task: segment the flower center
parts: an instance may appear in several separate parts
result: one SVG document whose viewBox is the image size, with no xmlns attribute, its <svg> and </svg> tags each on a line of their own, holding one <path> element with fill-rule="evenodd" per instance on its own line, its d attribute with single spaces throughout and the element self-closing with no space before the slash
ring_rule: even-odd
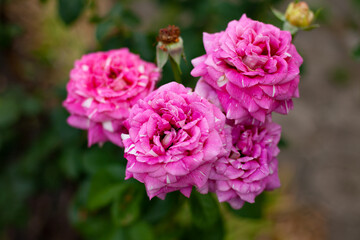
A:
<svg viewBox="0 0 360 240">
<path fill-rule="evenodd" d="M 112 68 L 110 68 L 108 75 L 107 73 L 108 78 L 113 79 L 115 79 L 117 77 L 118 73 Z"/>
<path fill-rule="evenodd" d="M 134 82 L 125 75 L 121 70 L 118 70 L 112 67 L 110 67 L 107 73 L 108 80 L 107 84 L 115 91 L 122 91 L 128 89 L 133 83 Z"/>
<path fill-rule="evenodd" d="M 160 141 L 165 150 L 167 150 L 173 145 L 176 135 L 176 130 L 173 128 L 172 127 L 170 131 L 164 131 L 160 136 Z"/>
</svg>

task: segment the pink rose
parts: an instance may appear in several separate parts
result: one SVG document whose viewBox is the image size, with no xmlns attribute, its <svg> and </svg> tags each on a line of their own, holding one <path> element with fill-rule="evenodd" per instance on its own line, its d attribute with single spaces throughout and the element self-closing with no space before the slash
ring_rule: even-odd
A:
<svg viewBox="0 0 360 240">
<path fill-rule="evenodd" d="M 155 195 L 163 199 L 167 193 L 178 190 L 188 198 L 194 185 L 200 190 L 207 184 L 208 178 L 213 162 L 219 157 L 228 155 L 226 148 L 227 143 L 231 144 L 230 132 L 225 128 L 225 116 L 218 108 L 180 84 L 173 82 L 161 87 L 136 104 L 131 110 L 129 119 L 127 123 L 130 134 L 122 134 L 125 150 L 125 157 L 128 161 L 126 169 L 126 180 L 132 177 L 145 184 L 148 196 L 152 199 Z"/>
<path fill-rule="evenodd" d="M 241 208 L 245 201 L 253 203 L 256 196 L 266 190 L 271 190 L 280 186 L 277 168 L 278 163 L 276 157 L 279 152 L 277 145 L 280 139 L 281 129 L 280 125 L 272 122 L 268 116 L 264 124 L 258 121 L 235 125 L 232 130 L 233 144 L 230 154 L 227 157 L 221 158 L 215 162 L 209 177 L 209 187 L 211 191 L 216 193 L 220 202 L 228 201 L 235 210 Z"/>
<path fill-rule="evenodd" d="M 302 63 L 302 59 L 291 42 L 292 38 L 290 32 L 286 31 L 282 31 L 275 26 L 251 20 L 244 14 L 239 21 L 234 20 L 229 23 L 225 31 L 212 34 L 204 33 L 203 38 L 206 54 L 197 58 L 192 60 L 194 67 L 191 73 L 194 77 L 199 77 L 214 89 L 220 102 L 226 113 L 227 118 L 231 119 L 244 120 L 250 116 L 260 121 L 265 122 L 265 116 L 273 111 L 280 113 L 285 114 L 293 107 L 292 98 L 299 96 L 298 90 L 299 76 L 299 68 Z"/>
<path fill-rule="evenodd" d="M 124 48 L 123 49 L 87 54 L 75 62 L 75 66 L 70 73 L 70 80 L 67 86 L 68 95 L 63 105 L 71 114 L 67 122 L 74 127 L 88 130 L 88 144 L 89 146 L 95 143 L 102 143 L 108 140 L 119 146 L 123 146 L 121 138 L 121 133 L 128 132 L 122 123 L 128 118 L 130 109 L 138 100 L 148 95 L 154 88 L 156 82 L 160 77 L 159 71 L 154 64 L 144 61 L 137 55 L 130 53 L 128 49 Z"/>
</svg>

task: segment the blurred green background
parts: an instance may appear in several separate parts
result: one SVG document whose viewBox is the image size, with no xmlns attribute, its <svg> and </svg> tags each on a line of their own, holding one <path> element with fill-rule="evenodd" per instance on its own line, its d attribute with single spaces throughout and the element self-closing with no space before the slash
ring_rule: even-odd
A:
<svg viewBox="0 0 360 240">
<path fill-rule="evenodd" d="M 122 150 L 107 142 L 102 148 L 95 146 L 87 149 L 86 132 L 69 127 L 66 123 L 67 113 L 61 105 L 66 96 L 65 86 L 74 61 L 89 52 L 126 47 L 148 61 L 154 61 L 156 38 L 159 29 L 173 23 L 180 27 L 188 63 L 182 63 L 183 83 L 192 88 L 197 81 L 190 76 L 191 59 L 203 54 L 202 32 L 217 32 L 225 29 L 228 22 L 246 13 L 248 17 L 279 26 L 280 22 L 269 11 L 272 6 L 284 11 L 289 1 L 275 0 L 121 0 L 0 0 L 0 239 L 124 239 L 128 240 L 159 239 L 327 239 L 356 239 L 360 234 L 360 182 L 358 171 L 360 155 L 359 151 L 360 121 L 359 67 L 360 53 L 360 1 L 309 1 L 310 8 L 323 8 L 318 20 L 322 27 L 311 32 L 300 32 L 294 42 L 305 61 L 300 86 L 301 98 L 295 102 L 295 108 L 289 116 L 274 116 L 283 126 L 282 152 L 279 157 L 282 188 L 258 197 L 255 204 L 246 206 L 239 211 L 233 211 L 225 204 L 218 204 L 211 195 L 202 196 L 194 193 L 190 200 L 175 193 L 169 194 L 164 202 L 158 199 L 148 200 L 143 185 L 131 180 L 124 182 L 125 161 Z M 173 80 L 170 66 L 166 64 L 160 85 Z"/>
</svg>

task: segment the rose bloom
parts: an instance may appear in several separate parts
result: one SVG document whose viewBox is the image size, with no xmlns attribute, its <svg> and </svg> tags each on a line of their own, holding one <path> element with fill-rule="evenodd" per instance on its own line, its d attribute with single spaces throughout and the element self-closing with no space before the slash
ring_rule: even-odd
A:
<svg viewBox="0 0 360 240">
<path fill-rule="evenodd" d="M 245 201 L 252 203 L 255 201 L 255 197 L 265 190 L 271 190 L 280 187 L 277 168 L 278 163 L 276 157 L 279 152 L 277 145 L 280 139 L 281 129 L 280 125 L 273 123 L 268 116 L 266 122 L 261 124 L 259 121 L 248 121 L 244 124 L 235 125 L 232 130 L 232 141 L 233 145 L 229 155 L 227 157 L 221 158 L 215 162 L 209 177 L 209 184 L 210 191 L 215 192 L 220 202 L 229 202 L 231 206 L 235 209 L 241 208 Z"/>
<path fill-rule="evenodd" d="M 70 125 L 77 128 L 88 130 L 88 145 L 110 141 L 119 146 L 122 146 L 121 133 L 128 132 L 122 123 L 129 117 L 129 110 L 138 100 L 148 95 L 154 88 L 156 82 L 160 77 L 159 71 L 154 64 L 144 61 L 138 55 L 132 54 L 127 48 L 116 50 L 105 52 L 90 53 L 75 62 L 75 66 L 71 71 L 70 76 L 70 80 L 67 85 L 67 89 L 68 95 L 63 104 L 71 115 L 67 120 Z"/>
<path fill-rule="evenodd" d="M 166 193 L 179 190 L 184 195 L 189 197 L 194 185 L 200 190 L 206 185 L 213 162 L 219 157 L 228 155 L 227 145 L 231 145 L 230 129 L 225 127 L 225 116 L 218 108 L 179 83 L 172 82 L 161 87 L 136 104 L 131 110 L 127 125 L 130 133 L 122 135 L 125 148 L 125 157 L 128 161 L 126 169 L 126 179 L 134 178 L 145 184 L 148 196 L 152 198 L 156 196 L 164 200 Z"/>
<path fill-rule="evenodd" d="M 245 120 L 250 116 L 264 123 L 266 115 L 273 111 L 284 114 L 287 114 L 289 110 L 293 108 L 292 98 L 299 96 L 298 88 L 299 78 L 299 68 L 302 63 L 302 59 L 291 42 L 292 38 L 290 32 L 286 31 L 282 31 L 275 26 L 251 20 L 244 14 L 239 21 L 234 20 L 229 23 L 225 31 L 212 34 L 204 33 L 203 40 L 206 54 L 192 60 L 194 67 L 191 73 L 194 77 L 199 77 L 216 91 L 217 96 L 229 119 Z"/>
</svg>

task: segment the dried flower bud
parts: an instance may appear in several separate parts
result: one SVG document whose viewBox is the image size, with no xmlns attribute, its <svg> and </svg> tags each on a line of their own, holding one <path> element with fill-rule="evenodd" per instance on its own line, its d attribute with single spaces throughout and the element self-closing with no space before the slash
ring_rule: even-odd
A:
<svg viewBox="0 0 360 240">
<path fill-rule="evenodd" d="M 297 3 L 294 2 L 290 3 L 286 11 L 285 16 L 286 20 L 292 25 L 298 27 L 304 28 L 310 26 L 314 18 L 314 14 L 309 8 L 307 3 L 305 2 L 299 2 Z"/>
<path fill-rule="evenodd" d="M 170 25 L 166 28 L 160 29 L 159 31 L 159 35 L 157 38 L 158 43 L 157 46 L 157 53 L 156 51 L 157 59 L 157 65 L 160 69 L 164 66 L 167 61 L 169 56 L 175 61 L 179 68 L 180 70 L 180 64 L 181 56 L 183 56 L 183 41 L 181 37 L 180 36 L 180 29 L 174 25 Z"/>
</svg>

